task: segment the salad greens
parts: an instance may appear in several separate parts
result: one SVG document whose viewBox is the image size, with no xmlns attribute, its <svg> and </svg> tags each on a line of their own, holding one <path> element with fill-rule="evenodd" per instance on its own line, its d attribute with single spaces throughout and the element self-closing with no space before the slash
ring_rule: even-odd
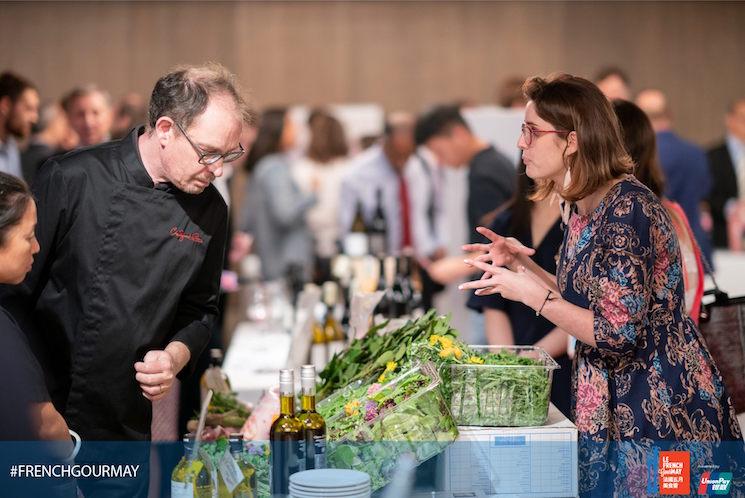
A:
<svg viewBox="0 0 745 498">
<path fill-rule="evenodd" d="M 318 412 L 326 419 L 328 432 L 327 457 L 330 467 L 349 468 L 366 472 L 371 476 L 373 489 L 377 489 L 389 482 L 399 456 L 405 453 L 412 453 L 419 464 L 436 455 L 457 438 L 458 432 L 446 403 L 438 387 L 440 380 L 432 364 L 410 367 L 400 374 L 393 373 L 397 370 L 396 362 L 390 362 L 380 376 L 383 380 L 369 384 L 359 384 L 337 392 L 318 405 Z"/>
<path fill-rule="evenodd" d="M 323 371 L 319 374 L 322 381 L 317 390 L 318 399 L 322 399 L 339 389 L 345 387 L 358 380 L 367 380 L 384 372 L 386 366 L 389 362 L 406 363 L 412 358 L 411 347 L 417 341 L 428 338 L 433 335 L 455 337 L 457 333 L 450 325 L 449 317 L 436 315 L 435 310 L 431 310 L 417 320 L 408 322 L 400 328 L 384 335 L 378 333 L 388 324 L 386 322 L 371 328 L 362 339 L 355 339 L 347 349 L 335 355 Z"/>
</svg>

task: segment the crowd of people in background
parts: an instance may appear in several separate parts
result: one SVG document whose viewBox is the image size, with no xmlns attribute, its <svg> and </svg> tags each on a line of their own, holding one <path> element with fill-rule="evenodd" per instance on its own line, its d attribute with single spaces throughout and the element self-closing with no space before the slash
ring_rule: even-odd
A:
<svg viewBox="0 0 745 498">
<path fill-rule="evenodd" d="M 448 207 L 442 205 L 442 167 L 469 167 L 468 227 L 486 224 L 514 194 L 516 164 L 472 131 L 461 113 L 462 104 L 435 105 L 418 116 L 404 112 L 389 112 L 380 136 L 350 143 L 342 123 L 326 108 L 313 109 L 306 124 L 311 137 L 305 150 L 298 150 L 294 125 L 287 109 L 266 109 L 256 129 L 244 133 L 244 148 L 251 151 L 243 164 L 254 195 L 246 195 L 244 206 L 234 218 L 235 227 L 253 236 L 253 248 L 262 259 L 265 279 L 281 277 L 292 263 L 300 264 L 309 276 L 314 266 L 332 257 L 340 250 L 339 241 L 351 226 L 357 202 L 361 202 L 365 218 L 371 217 L 376 203 L 376 191 L 381 190 L 389 224 L 388 251 L 397 252 L 410 246 L 425 265 L 444 256 L 444 241 L 437 218 Z M 635 102 L 648 116 L 656 136 L 657 159 L 662 170 L 665 197 L 681 206 L 705 260 L 711 264 L 712 247 L 742 250 L 745 187 L 745 97 L 732 102 L 725 113 L 725 140 L 705 150 L 675 132 L 673 111 L 662 89 L 646 88 L 633 95 L 629 77 L 619 68 L 607 67 L 598 72 L 594 81 L 608 98 Z M 32 182 L 36 171 L 50 156 L 124 137 L 136 125 L 145 121 L 147 99 L 135 93 L 126 93 L 115 104 L 108 92 L 92 83 L 73 88 L 59 99 L 42 98 L 32 82 L 10 71 L 0 75 L 0 170 Z M 519 108 L 526 104 L 520 89 L 524 77 L 507 78 L 495 94 L 495 100 L 502 107 Z M 287 249 L 277 249 L 277 243 L 286 244 Z"/>
<path fill-rule="evenodd" d="M 464 117 L 464 102 L 435 104 L 419 114 L 390 110 L 378 136 L 351 140 L 340 118 L 329 108 L 312 108 L 303 124 L 291 118 L 291 108 L 265 108 L 256 123 L 245 125 L 239 142 L 247 153 L 236 162 L 224 164 L 224 174 L 214 182 L 230 208 L 232 245 L 226 265 L 237 262 L 250 251 L 261 259 L 261 279 L 276 280 L 294 273 L 306 281 L 328 279 L 332 259 L 343 250 L 342 242 L 359 212 L 367 222 L 380 210 L 387 221 L 386 254 L 414 253 L 431 295 L 445 284 L 461 280 L 474 271 L 463 263 L 461 254 L 447 254 L 448 233 L 443 220 L 450 207 L 445 203 L 446 168 L 465 169 L 468 180 L 466 225 L 473 244 L 485 239 L 472 229 L 481 225 L 508 234 L 538 249 L 539 263 L 546 271 L 555 272 L 555 256 L 561 240 L 561 222 L 556 206 L 546 201 L 528 201 L 526 195 L 532 188 L 523 164 L 514 164 L 509 151 L 500 150 L 475 132 Z M 706 150 L 676 133 L 673 110 L 663 90 L 651 88 L 632 93 L 629 76 L 615 66 L 599 70 L 593 81 L 614 105 L 637 178 L 664 202 L 680 242 L 685 272 L 687 310 L 694 320 L 698 317 L 706 265 L 712 265 L 712 249 L 745 250 L 745 97 L 733 101 L 724 112 L 724 141 Z M 81 148 L 126 138 L 132 129 L 147 121 L 147 97 L 128 92 L 115 102 L 107 91 L 92 83 L 76 87 L 59 98 L 42 95 L 31 81 L 11 71 L 0 74 L 0 171 L 32 183 L 43 164 L 50 158 Z M 499 300 L 474 297 L 468 303 L 489 342 L 544 345 L 556 358 L 567 359 L 566 335 L 545 321 L 531 320 L 532 312 Z M 507 78 L 495 93 L 495 103 L 503 108 L 524 109 L 523 77 Z M 240 171 L 247 179 L 245 190 L 231 203 L 231 183 Z M 303 147 L 298 146 L 299 125 L 308 130 L 309 138 Z M 567 388 L 567 378 L 555 384 Z"/>
</svg>

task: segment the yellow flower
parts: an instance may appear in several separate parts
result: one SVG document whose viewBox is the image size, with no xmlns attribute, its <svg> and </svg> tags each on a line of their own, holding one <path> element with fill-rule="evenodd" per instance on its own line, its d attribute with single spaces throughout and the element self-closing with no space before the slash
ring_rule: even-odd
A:
<svg viewBox="0 0 745 498">
<path fill-rule="evenodd" d="M 442 349 L 439 354 L 439 357 L 444 359 L 449 357 L 452 356 L 454 352 L 452 347 L 448 347 Z"/>
<path fill-rule="evenodd" d="M 462 352 L 460 348 L 456 347 L 455 347 L 451 349 L 453 349 L 455 357 L 460 360 L 462 356 Z"/>
<path fill-rule="evenodd" d="M 442 336 L 443 337 L 439 337 L 439 341 L 443 349 L 453 348 L 453 342 L 451 338 L 450 337 Z"/>
<path fill-rule="evenodd" d="M 441 337 L 437 335 L 431 335 L 429 338 L 429 345 L 431 346 L 435 346 Z"/>
<path fill-rule="evenodd" d="M 385 382 L 386 379 L 385 374 L 386 373 L 384 373 L 380 375 L 378 379 L 378 382 L 381 383 Z"/>
<path fill-rule="evenodd" d="M 387 362 L 385 371 L 389 371 L 391 372 L 394 371 L 397 367 L 397 363 L 394 361 L 389 361 L 391 362 Z"/>
<path fill-rule="evenodd" d="M 350 402 L 346 404 L 344 409 L 347 416 L 353 416 L 358 414 L 359 413 L 357 409 L 360 406 L 360 402 L 357 400 Z"/>
<path fill-rule="evenodd" d="M 485 361 L 481 358 L 477 356 L 472 356 L 468 358 L 467 362 L 471 364 L 483 364 L 484 362 Z"/>
</svg>

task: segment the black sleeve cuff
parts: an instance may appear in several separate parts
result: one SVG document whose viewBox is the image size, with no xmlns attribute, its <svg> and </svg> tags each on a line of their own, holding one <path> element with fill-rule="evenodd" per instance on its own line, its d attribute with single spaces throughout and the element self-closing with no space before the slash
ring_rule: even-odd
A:
<svg viewBox="0 0 745 498">
<path fill-rule="evenodd" d="M 171 342 L 178 341 L 186 345 L 190 352 L 190 358 L 188 362 L 184 367 L 177 375 L 178 380 L 183 380 L 191 376 L 194 372 L 197 363 L 202 352 L 209 342 L 211 336 L 214 320 L 213 316 L 199 321 L 194 321 L 180 330 L 172 337 Z"/>
</svg>

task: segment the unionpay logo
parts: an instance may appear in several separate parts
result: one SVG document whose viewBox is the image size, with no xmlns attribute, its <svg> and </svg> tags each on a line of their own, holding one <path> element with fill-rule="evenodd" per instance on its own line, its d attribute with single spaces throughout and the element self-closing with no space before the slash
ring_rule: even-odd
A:
<svg viewBox="0 0 745 498">
<path fill-rule="evenodd" d="M 729 494 L 732 477 L 732 472 L 712 472 L 708 471 L 703 473 L 699 482 L 699 486 L 698 495 L 725 495 Z"/>
</svg>

